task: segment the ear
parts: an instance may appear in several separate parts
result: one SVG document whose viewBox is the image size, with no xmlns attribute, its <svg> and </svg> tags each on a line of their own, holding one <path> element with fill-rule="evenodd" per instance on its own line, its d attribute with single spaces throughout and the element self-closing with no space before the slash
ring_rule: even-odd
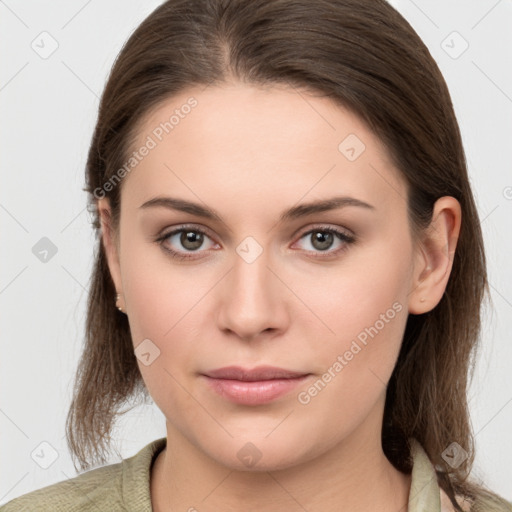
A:
<svg viewBox="0 0 512 512">
<path fill-rule="evenodd" d="M 119 241 L 115 234 L 112 224 L 112 220 L 110 204 L 108 198 L 98 199 L 97 206 L 101 224 L 102 242 L 105 252 L 110 273 L 116 289 L 117 293 L 121 294 L 121 299 L 118 305 L 124 309 L 124 303 L 120 268 L 119 249 Z"/>
<path fill-rule="evenodd" d="M 451 196 L 444 196 L 437 200 L 434 206 L 431 224 L 426 230 L 418 244 L 416 251 L 412 287 L 409 296 L 408 311 L 413 314 L 421 314 L 432 310 L 440 301 L 445 291 L 452 268 L 453 260 L 460 231 L 461 221 L 461 210 L 459 202 Z"/>
</svg>

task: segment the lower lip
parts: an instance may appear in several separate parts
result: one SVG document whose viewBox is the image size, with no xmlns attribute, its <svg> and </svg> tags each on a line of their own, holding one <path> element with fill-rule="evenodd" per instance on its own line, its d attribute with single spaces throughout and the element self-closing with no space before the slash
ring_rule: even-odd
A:
<svg viewBox="0 0 512 512">
<path fill-rule="evenodd" d="M 235 403 L 247 405 L 261 405 L 272 401 L 288 393 L 304 382 L 310 375 L 305 375 L 297 378 L 267 380 L 261 381 L 243 381 L 227 379 L 221 379 L 204 376 L 210 386 L 221 396 Z"/>
</svg>

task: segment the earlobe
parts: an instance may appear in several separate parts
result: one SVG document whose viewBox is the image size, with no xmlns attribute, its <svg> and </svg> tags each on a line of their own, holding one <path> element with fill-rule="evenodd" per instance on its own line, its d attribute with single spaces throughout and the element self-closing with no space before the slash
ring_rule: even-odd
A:
<svg viewBox="0 0 512 512">
<path fill-rule="evenodd" d="M 425 231 L 416 251 L 416 256 L 413 281 L 409 295 L 409 312 L 413 314 L 423 314 L 433 309 L 441 300 L 446 288 L 452 268 L 454 256 L 460 231 L 461 219 L 461 210 L 459 202 L 455 198 L 448 196 L 444 196 L 435 202 L 431 223 Z"/>
<path fill-rule="evenodd" d="M 101 224 L 102 242 L 111 276 L 115 286 L 117 293 L 122 294 L 122 288 L 119 259 L 117 239 L 113 230 L 111 219 L 111 211 L 109 202 L 107 198 L 103 198 L 98 200 L 97 206 Z"/>
</svg>

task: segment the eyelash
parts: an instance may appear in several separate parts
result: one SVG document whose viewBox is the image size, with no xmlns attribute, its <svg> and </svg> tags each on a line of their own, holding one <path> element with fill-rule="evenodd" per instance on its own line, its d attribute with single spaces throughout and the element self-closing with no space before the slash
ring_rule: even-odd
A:
<svg viewBox="0 0 512 512">
<path fill-rule="evenodd" d="M 324 252 L 320 251 L 307 251 L 320 255 L 312 257 L 317 258 L 325 258 L 324 254 L 330 257 L 337 255 L 343 252 L 347 249 L 347 246 L 355 242 L 356 238 L 332 227 L 320 226 L 311 229 L 301 234 L 299 240 L 306 236 L 316 232 L 334 234 L 345 244 L 332 252 L 328 250 Z M 174 235 L 187 231 L 201 234 L 209 238 L 211 238 L 206 231 L 195 226 L 180 226 L 180 227 L 160 236 L 155 240 L 164 250 L 170 254 L 172 258 L 182 260 L 195 259 L 194 253 L 202 251 L 195 251 L 188 254 L 173 250 L 163 244 L 165 241 Z"/>
</svg>

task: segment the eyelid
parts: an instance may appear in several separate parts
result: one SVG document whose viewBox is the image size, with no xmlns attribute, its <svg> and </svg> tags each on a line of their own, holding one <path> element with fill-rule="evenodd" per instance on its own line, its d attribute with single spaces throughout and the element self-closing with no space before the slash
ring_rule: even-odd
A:
<svg viewBox="0 0 512 512">
<path fill-rule="evenodd" d="M 338 226 L 334 227 L 326 224 L 319 224 L 321 225 L 311 226 L 301 233 L 294 245 L 298 243 L 305 237 L 315 232 L 331 233 L 337 238 L 341 245 L 341 246 L 335 249 L 330 248 L 324 251 L 305 250 L 306 253 L 313 258 L 326 260 L 335 258 L 340 256 L 343 252 L 347 250 L 350 245 L 357 241 L 356 237 L 351 230 Z"/>
<path fill-rule="evenodd" d="M 306 236 L 316 231 L 333 233 L 344 245 L 336 250 L 316 251 L 305 251 L 310 254 L 314 254 L 316 258 L 334 256 L 346 249 L 348 245 L 356 241 L 356 237 L 354 233 L 347 228 L 339 226 L 334 227 L 330 225 L 321 223 L 304 228 L 294 233 L 293 238 L 297 238 L 293 245 Z M 170 237 L 187 230 L 203 234 L 209 238 L 215 244 L 220 245 L 216 241 L 214 237 L 210 235 L 210 230 L 204 226 L 196 224 L 183 224 L 172 227 L 168 231 L 164 229 L 156 238 L 155 242 L 159 243 L 164 250 L 171 254 L 172 257 L 183 260 L 190 259 L 199 259 L 194 255 L 208 252 L 210 250 L 188 251 L 177 251 L 165 246 L 164 241 Z"/>
<path fill-rule="evenodd" d="M 167 237 L 177 232 L 184 231 L 188 230 L 202 233 L 208 236 L 209 238 L 214 239 L 215 237 L 209 229 L 203 225 L 190 223 L 186 223 L 184 224 L 180 224 L 172 227 L 167 230 L 165 227 L 157 237 L 163 238 Z"/>
<path fill-rule="evenodd" d="M 308 226 L 306 229 L 301 228 L 293 235 L 294 239 L 297 235 L 300 238 L 307 234 L 309 234 L 314 231 L 334 231 L 344 235 L 348 238 L 355 238 L 355 233 L 351 230 L 343 226 L 334 226 L 327 223 L 319 223 Z"/>
<path fill-rule="evenodd" d="M 216 238 L 209 233 L 211 233 L 209 229 L 203 226 L 194 224 L 183 224 L 172 227 L 168 230 L 165 229 L 156 237 L 155 242 L 159 242 L 163 245 L 164 241 L 172 236 L 184 231 L 190 231 L 203 234 L 210 239 L 213 243 L 218 245 L 218 242 L 214 239 Z M 190 251 L 189 254 L 194 254 L 194 251 Z M 205 252 L 207 251 L 197 251 L 197 253 Z M 187 254 L 184 252 L 180 254 Z M 170 250 L 170 248 L 169 251 L 174 252 Z"/>
</svg>

